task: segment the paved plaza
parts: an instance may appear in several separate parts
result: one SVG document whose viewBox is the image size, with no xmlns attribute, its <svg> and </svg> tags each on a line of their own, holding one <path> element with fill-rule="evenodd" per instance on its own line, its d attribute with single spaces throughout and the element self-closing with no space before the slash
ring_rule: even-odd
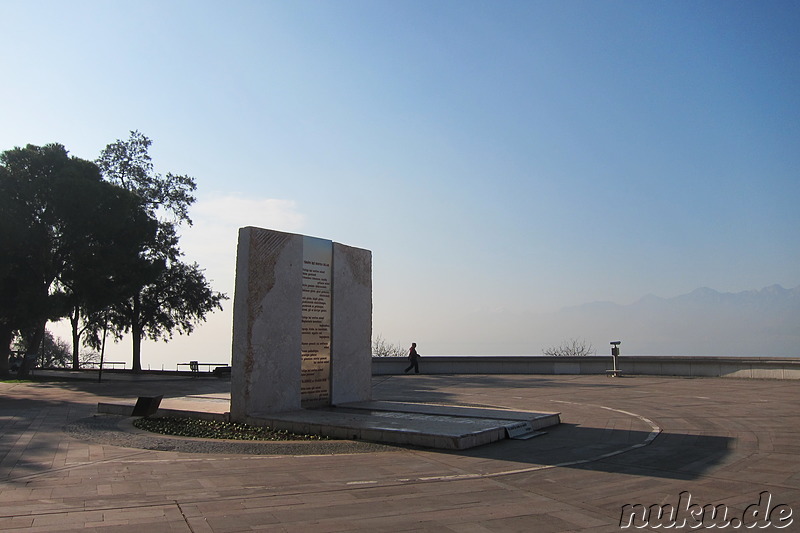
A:
<svg viewBox="0 0 800 533">
<path fill-rule="evenodd" d="M 69 531 L 90 528 L 122 532 L 347 531 L 516 532 L 618 531 L 623 505 L 678 505 L 680 493 L 690 494 L 693 505 L 725 504 L 730 517 L 743 517 L 746 509 L 770 496 L 769 506 L 800 512 L 800 383 L 791 381 L 697 378 L 513 375 L 410 375 L 373 377 L 373 399 L 560 412 L 562 424 L 531 440 L 507 440 L 463 451 L 446 451 L 355 443 L 234 444 L 207 448 L 188 439 L 153 438 L 130 428 L 130 419 L 97 414 L 98 402 L 134 401 L 137 396 L 165 394 L 165 403 L 174 398 L 209 406 L 229 392 L 230 382 L 215 379 L 105 374 L 102 384 L 90 379 L 0 384 L 0 530 Z M 781 531 L 800 531 L 800 513 L 790 523 Z M 640 530 L 663 531 L 652 523 Z"/>
</svg>

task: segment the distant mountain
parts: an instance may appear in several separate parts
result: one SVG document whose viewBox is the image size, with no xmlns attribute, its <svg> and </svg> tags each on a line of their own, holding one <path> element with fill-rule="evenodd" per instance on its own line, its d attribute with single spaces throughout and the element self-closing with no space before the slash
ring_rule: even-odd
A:
<svg viewBox="0 0 800 533">
<path fill-rule="evenodd" d="M 514 310 L 491 311 L 480 309 L 419 326 L 417 335 L 427 338 L 428 353 L 450 354 L 533 355 L 571 339 L 583 340 L 593 345 L 597 354 L 610 354 L 609 341 L 621 340 L 622 355 L 708 355 L 731 356 L 800 356 L 800 287 L 789 289 L 774 285 L 762 289 L 731 293 L 721 292 L 705 287 L 674 297 L 666 298 L 650 294 L 631 304 L 624 305 L 608 301 L 594 302 L 553 312 Z"/>
<path fill-rule="evenodd" d="M 757 290 L 751 290 L 734 293 L 723 293 L 707 287 L 698 288 L 689 293 L 670 298 L 664 298 L 650 294 L 643 297 L 633 304 L 624 305 L 606 301 L 592 302 L 578 306 L 563 308 L 562 313 L 627 309 L 636 309 L 658 307 L 676 307 L 688 305 L 695 306 L 707 305 L 718 306 L 747 306 L 758 305 L 766 307 L 776 307 L 800 309 L 800 286 L 793 289 L 786 289 L 776 284 Z"/>
<path fill-rule="evenodd" d="M 619 337 L 623 340 L 623 354 L 628 346 L 629 353 L 663 355 L 727 355 L 800 356 L 800 287 L 786 289 L 779 285 L 774 285 L 758 290 L 751 290 L 735 293 L 722 292 L 706 287 L 696 289 L 690 293 L 670 298 L 647 295 L 633 304 L 623 305 L 610 302 L 595 302 L 563 309 L 557 316 L 560 323 L 588 338 Z"/>
</svg>

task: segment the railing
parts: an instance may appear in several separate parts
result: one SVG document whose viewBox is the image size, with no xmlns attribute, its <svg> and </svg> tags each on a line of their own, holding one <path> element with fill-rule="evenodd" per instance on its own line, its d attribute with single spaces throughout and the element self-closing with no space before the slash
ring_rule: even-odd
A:
<svg viewBox="0 0 800 533">
<path fill-rule="evenodd" d="M 199 372 L 201 367 L 207 367 L 207 372 L 211 372 L 211 367 L 226 367 L 230 365 L 227 363 L 206 363 L 195 361 L 191 361 L 186 363 L 178 363 L 177 365 L 179 371 L 181 366 L 188 366 L 191 372 Z"/>
<path fill-rule="evenodd" d="M 126 362 L 114 361 L 102 361 L 103 368 L 116 368 L 116 365 L 120 365 L 124 368 L 126 366 Z M 85 362 L 80 365 L 83 368 L 98 369 L 100 366 L 100 362 L 89 361 L 91 362 Z"/>
<path fill-rule="evenodd" d="M 653 375 L 699 377 L 724 377 L 770 379 L 800 379 L 800 357 L 740 357 L 686 356 L 628 356 L 622 355 L 617 358 L 617 375 Z M 419 359 L 420 372 L 430 374 L 588 374 L 603 375 L 615 368 L 611 355 L 605 356 L 567 357 L 533 356 L 424 356 Z M 372 357 L 373 375 L 402 374 L 409 360 L 404 357 Z"/>
</svg>

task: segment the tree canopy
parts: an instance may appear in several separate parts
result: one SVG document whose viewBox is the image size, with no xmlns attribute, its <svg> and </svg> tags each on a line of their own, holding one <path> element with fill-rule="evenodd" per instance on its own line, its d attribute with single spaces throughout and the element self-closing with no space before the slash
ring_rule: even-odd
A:
<svg viewBox="0 0 800 533">
<path fill-rule="evenodd" d="M 156 244 L 158 224 L 136 195 L 119 187 L 103 181 L 101 186 L 88 192 L 81 201 L 92 206 L 93 216 L 82 219 L 71 230 L 81 234 L 91 235 L 90 239 L 81 240 L 75 246 L 71 259 L 57 279 L 56 286 L 65 299 L 72 328 L 72 356 L 73 368 L 79 368 L 79 349 L 82 335 L 93 315 L 102 315 L 104 310 L 115 303 L 133 296 L 142 285 L 157 279 L 164 266 L 163 262 L 148 256 L 146 252 Z M 91 224 L 95 227 L 82 228 L 80 224 Z"/>
<path fill-rule="evenodd" d="M 145 203 L 153 214 L 160 209 L 170 213 L 177 223 L 185 222 L 193 224 L 187 212 L 196 199 L 192 194 L 196 189 L 196 184 L 193 178 L 185 175 L 175 175 L 171 173 L 164 175 L 156 173 L 148 150 L 152 143 L 150 139 L 138 131 L 131 131 L 128 140 L 119 140 L 106 146 L 96 161 L 104 177 L 109 181 L 137 194 Z"/>
<path fill-rule="evenodd" d="M 118 338 L 129 332 L 133 337 L 133 370 L 141 370 L 141 339 L 170 339 L 174 333 L 192 333 L 195 324 L 218 307 L 227 296 L 212 289 L 199 265 L 183 263 L 176 230 L 181 223 L 191 224 L 189 210 L 196 185 L 193 178 L 183 175 L 155 173 L 148 151 L 152 141 L 134 130 L 128 140 L 118 140 L 105 148 L 95 163 L 71 156 L 61 144 L 15 148 L 0 154 L 0 252 L 5 261 L 0 262 L 0 375 L 7 375 L 10 344 L 16 332 L 29 354 L 35 354 L 45 336 L 46 321 L 69 317 L 72 325 L 73 367 L 78 368 L 80 339 L 85 333 L 84 343 L 98 347 L 106 330 Z"/>
<path fill-rule="evenodd" d="M 46 321 L 66 317 L 75 306 L 88 308 L 102 305 L 108 299 L 101 288 L 125 286 L 122 280 L 142 270 L 147 243 L 155 240 L 157 224 L 137 195 L 103 180 L 96 164 L 70 155 L 61 144 L 50 144 L 42 147 L 30 145 L 0 153 L 0 249 L 5 260 L 0 267 L 0 373 L 7 374 L 10 341 L 15 330 L 22 333 L 28 353 L 36 353 L 43 337 Z"/>
<path fill-rule="evenodd" d="M 153 216 L 161 215 L 156 241 L 147 252 L 150 259 L 164 265 L 157 278 L 140 286 L 136 294 L 111 306 L 103 322 L 96 319 L 92 325 L 92 341 L 96 347 L 100 342 L 100 331 L 107 328 L 118 338 L 129 332 L 133 338 L 132 368 L 136 371 L 141 370 L 141 342 L 143 338 L 155 340 L 172 338 L 174 333 L 191 334 L 196 322 L 205 320 L 207 314 L 221 307 L 221 302 L 228 298 L 225 294 L 213 291 L 202 270 L 196 263 L 186 264 L 181 259 L 183 254 L 178 245 L 177 228 L 182 222 L 191 223 L 188 213 L 190 205 L 196 200 L 192 194 L 196 187 L 194 179 L 188 176 L 169 173 L 164 176 L 155 172 L 148 150 L 153 142 L 138 131 L 132 131 L 128 140 L 118 140 L 104 148 L 97 162 L 106 179 L 125 188 L 141 198 Z"/>
</svg>

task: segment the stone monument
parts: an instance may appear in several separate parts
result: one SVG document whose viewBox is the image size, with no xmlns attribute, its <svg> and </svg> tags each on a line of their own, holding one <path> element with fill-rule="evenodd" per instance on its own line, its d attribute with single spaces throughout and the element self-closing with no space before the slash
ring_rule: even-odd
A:
<svg viewBox="0 0 800 533">
<path fill-rule="evenodd" d="M 277 413 L 371 399 L 371 319 L 372 315 L 371 252 L 318 238 L 252 227 L 239 229 L 234 304 L 231 385 L 231 420 L 244 421 L 259 413 Z"/>
</svg>

